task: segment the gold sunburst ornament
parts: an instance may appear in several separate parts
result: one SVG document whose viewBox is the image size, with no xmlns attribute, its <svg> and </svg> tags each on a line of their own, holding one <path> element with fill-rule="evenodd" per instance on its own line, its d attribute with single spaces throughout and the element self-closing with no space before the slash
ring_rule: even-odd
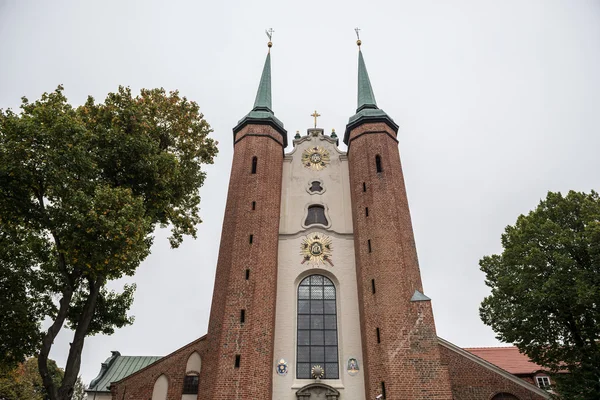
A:
<svg viewBox="0 0 600 400">
<path fill-rule="evenodd" d="M 302 162 L 305 167 L 318 171 L 322 170 L 329 164 L 330 160 L 330 156 L 328 151 L 321 147 L 317 146 L 310 148 L 306 149 L 302 154 Z"/>
<path fill-rule="evenodd" d="M 323 264 L 327 263 L 332 266 L 334 265 L 331 259 L 332 253 L 332 238 L 317 232 L 308 235 L 303 238 L 301 245 L 301 254 L 303 258 L 301 264 L 308 262 L 314 266 L 317 267 Z"/>
</svg>

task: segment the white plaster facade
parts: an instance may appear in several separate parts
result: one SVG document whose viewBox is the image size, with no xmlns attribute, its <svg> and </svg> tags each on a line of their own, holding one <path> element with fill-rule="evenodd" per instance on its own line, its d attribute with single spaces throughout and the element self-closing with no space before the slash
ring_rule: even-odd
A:
<svg viewBox="0 0 600 400">
<path fill-rule="evenodd" d="M 365 400 L 361 339 L 355 265 L 355 260 L 347 156 L 338 150 L 334 139 L 323 135 L 322 130 L 310 129 L 308 136 L 294 141 L 295 149 L 284 157 L 278 262 L 277 299 L 273 369 L 273 400 L 296 400 L 296 390 L 316 381 L 312 379 L 296 379 L 297 307 L 298 284 L 306 277 L 313 274 L 325 275 L 334 283 L 336 290 L 338 345 L 339 379 L 324 379 L 320 381 L 337 389 L 344 400 Z M 315 232 L 326 234 L 332 241 L 331 266 L 327 263 L 316 266 L 308 262 L 302 263 L 301 244 L 304 237 Z M 330 163 L 318 172 L 303 165 L 301 159 L 303 151 L 317 146 L 329 151 Z M 325 207 L 328 224 L 304 226 L 308 205 L 317 204 Z M 353 376 L 347 372 L 348 358 L 358 359 L 359 373 Z M 288 373 L 283 376 L 277 374 L 275 367 L 281 358 L 288 363 Z M 319 181 L 324 189 L 319 193 L 309 192 L 311 181 Z"/>
</svg>

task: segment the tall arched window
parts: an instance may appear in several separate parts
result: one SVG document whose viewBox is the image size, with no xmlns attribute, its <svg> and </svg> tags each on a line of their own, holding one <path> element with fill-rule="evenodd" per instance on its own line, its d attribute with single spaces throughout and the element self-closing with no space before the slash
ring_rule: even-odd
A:
<svg viewBox="0 0 600 400">
<path fill-rule="evenodd" d="M 255 155 L 252 159 L 252 163 L 251 172 L 252 174 L 256 174 L 257 168 L 257 158 Z"/>
<path fill-rule="evenodd" d="M 302 280 L 298 288 L 297 367 L 297 379 L 312 379 L 311 370 L 316 365 L 322 366 L 324 372 L 323 379 L 339 379 L 339 367 L 337 333 L 336 298 L 336 289 L 331 280 L 321 275 L 312 275 Z"/>
<path fill-rule="evenodd" d="M 382 168 L 381 157 L 380 155 L 376 155 L 375 162 L 376 160 L 376 171 L 377 173 L 381 173 L 382 172 Z"/>
<path fill-rule="evenodd" d="M 328 221 L 325 215 L 325 210 L 324 206 L 320 205 L 312 205 L 308 207 L 306 219 L 304 223 L 305 226 L 316 224 L 328 225 Z"/>
</svg>

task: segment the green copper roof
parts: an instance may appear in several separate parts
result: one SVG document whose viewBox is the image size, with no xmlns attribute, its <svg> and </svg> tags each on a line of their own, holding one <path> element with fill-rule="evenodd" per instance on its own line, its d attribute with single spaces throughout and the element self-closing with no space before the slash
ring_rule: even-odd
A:
<svg viewBox="0 0 600 400">
<path fill-rule="evenodd" d="M 366 67 L 362 53 L 359 49 L 358 76 L 358 93 L 357 112 L 365 108 L 377 108 L 377 106 L 375 98 Z"/>
<path fill-rule="evenodd" d="M 283 139 L 284 148 L 287 147 L 287 134 L 281 121 L 275 117 L 272 108 L 271 85 L 271 68 L 270 53 L 268 53 L 266 58 L 253 109 L 238 122 L 237 126 L 233 130 L 235 143 L 235 136 L 242 128 L 248 124 L 270 125 L 282 135 Z"/>
<path fill-rule="evenodd" d="M 261 109 L 265 109 L 271 111 L 272 104 L 271 91 L 271 72 L 270 53 L 268 53 L 264 66 L 260 82 L 255 101 L 253 110 Z"/>
<path fill-rule="evenodd" d="M 362 53 L 359 48 L 358 73 L 358 98 L 356 114 L 349 118 L 344 137 L 344 143 L 349 146 L 349 134 L 351 130 L 360 125 L 367 122 L 384 122 L 397 133 L 398 125 L 382 110 L 377 107 L 373 90 L 370 81 Z"/>
<path fill-rule="evenodd" d="M 109 392 L 108 388 L 112 382 L 118 381 L 134 373 L 163 357 L 153 356 L 121 356 L 120 353 L 115 351 L 112 356 L 102 363 L 100 373 L 90 384 L 90 385 L 86 391 L 91 392 Z"/>
</svg>

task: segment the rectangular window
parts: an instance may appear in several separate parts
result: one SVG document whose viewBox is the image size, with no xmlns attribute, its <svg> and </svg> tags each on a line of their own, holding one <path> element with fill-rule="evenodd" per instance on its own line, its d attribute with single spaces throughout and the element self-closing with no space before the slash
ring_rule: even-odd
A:
<svg viewBox="0 0 600 400">
<path fill-rule="evenodd" d="M 368 252 L 370 253 L 372 252 L 371 241 L 369 238 L 368 243 Z"/>
<path fill-rule="evenodd" d="M 366 184 L 367 183 L 363 182 L 363 192 L 366 192 L 367 191 Z"/>
<path fill-rule="evenodd" d="M 250 269 L 246 269 L 245 275 L 245 279 L 248 280 L 249 280 L 250 273 Z"/>
<path fill-rule="evenodd" d="M 240 355 L 236 355 L 235 358 L 235 368 L 239 368 L 240 366 L 240 361 L 241 357 Z"/>
<path fill-rule="evenodd" d="M 252 244 L 253 242 L 253 237 L 252 233 L 249 237 L 249 243 Z"/>
<path fill-rule="evenodd" d="M 369 215 L 369 210 L 367 206 L 365 209 L 365 214 L 367 218 Z"/>
<path fill-rule="evenodd" d="M 375 280 L 373 279 L 371 280 L 372 286 L 372 292 L 374 295 L 376 291 L 375 286 Z"/>
<path fill-rule="evenodd" d="M 550 389 L 550 381 L 549 377 L 545 376 L 537 376 L 536 379 L 537 386 L 543 389 L 548 390 Z"/>
<path fill-rule="evenodd" d="M 383 399 L 386 399 L 386 392 L 385 383 L 383 380 L 381 383 L 381 394 Z"/>
<path fill-rule="evenodd" d="M 377 326 L 376 330 L 377 342 L 378 343 L 382 342 L 381 341 L 380 334 L 380 330 Z"/>
<path fill-rule="evenodd" d="M 183 394 L 198 394 L 198 390 L 199 378 L 197 375 L 189 375 L 184 377 L 183 392 Z"/>
<path fill-rule="evenodd" d="M 246 310 L 242 309 L 240 315 L 240 323 L 244 323 L 245 321 L 245 311 Z"/>
<path fill-rule="evenodd" d="M 256 203 L 254 200 L 252 203 L 252 210 L 255 210 L 256 208 Z"/>
</svg>

